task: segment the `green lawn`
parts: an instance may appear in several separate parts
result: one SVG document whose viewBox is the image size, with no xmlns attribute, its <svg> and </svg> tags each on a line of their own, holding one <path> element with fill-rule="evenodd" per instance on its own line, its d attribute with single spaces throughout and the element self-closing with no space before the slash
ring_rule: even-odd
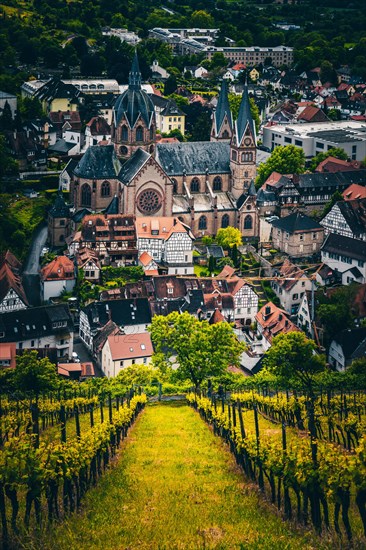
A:
<svg viewBox="0 0 366 550">
<path fill-rule="evenodd" d="M 184 404 L 175 402 L 148 406 L 138 420 L 122 450 L 117 464 L 86 497 L 82 512 L 71 517 L 59 527 L 53 526 L 49 533 L 43 532 L 35 543 L 22 539 L 22 548 L 41 548 L 45 550 L 142 549 L 156 550 L 239 549 L 245 550 L 268 549 L 272 550 L 330 548 L 324 540 L 312 538 L 311 534 L 298 531 L 279 517 L 274 508 L 269 506 L 257 492 L 256 488 L 248 484 L 225 445 L 220 438 L 214 436 L 195 411 Z"/>
</svg>

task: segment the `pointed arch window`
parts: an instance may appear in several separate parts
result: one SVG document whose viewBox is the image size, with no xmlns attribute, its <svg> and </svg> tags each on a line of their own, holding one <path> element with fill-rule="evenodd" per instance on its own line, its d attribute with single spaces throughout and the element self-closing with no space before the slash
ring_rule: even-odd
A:
<svg viewBox="0 0 366 550">
<path fill-rule="evenodd" d="M 82 185 L 81 190 L 81 206 L 90 207 L 91 205 L 91 190 L 90 186 L 86 183 Z"/>
<path fill-rule="evenodd" d="M 249 152 L 251 153 L 242 153 L 242 162 L 252 162 L 253 160 L 253 153 Z"/>
<path fill-rule="evenodd" d="M 177 194 L 178 187 L 178 183 L 176 179 L 172 178 L 172 180 L 171 180 L 173 184 L 173 193 L 176 194 Z"/>
<path fill-rule="evenodd" d="M 207 228 L 207 220 L 206 216 L 202 216 L 199 218 L 199 222 L 198 226 L 199 230 L 206 230 Z"/>
<path fill-rule="evenodd" d="M 109 197 L 111 193 L 110 183 L 107 181 L 106 181 L 102 183 L 101 188 L 101 197 Z"/>
<path fill-rule="evenodd" d="M 200 180 L 196 177 L 194 177 L 191 181 L 190 188 L 191 192 L 199 192 L 200 188 Z"/>
<path fill-rule="evenodd" d="M 229 132 L 225 129 L 222 134 L 222 138 L 224 139 L 228 139 L 230 137 Z"/>
<path fill-rule="evenodd" d="M 251 215 L 247 215 L 244 220 L 244 229 L 246 229 L 248 230 L 253 228 L 253 219 Z"/>
<path fill-rule="evenodd" d="M 126 125 L 123 125 L 121 129 L 121 137 L 122 141 L 128 141 L 128 129 Z"/>
<path fill-rule="evenodd" d="M 223 228 L 227 228 L 229 225 L 229 216 L 228 214 L 224 214 L 222 217 L 221 222 L 221 227 Z"/>
<path fill-rule="evenodd" d="M 153 140 L 154 138 L 154 128 L 155 127 L 151 126 L 150 131 L 150 140 Z"/>
<path fill-rule="evenodd" d="M 141 142 L 143 141 L 143 128 L 142 126 L 138 126 L 136 130 L 136 141 Z"/>
<path fill-rule="evenodd" d="M 232 151 L 232 159 L 233 161 L 237 161 L 237 153 L 236 151 Z"/>
<path fill-rule="evenodd" d="M 222 180 L 220 176 L 216 176 L 213 181 L 213 191 L 221 191 L 222 189 Z"/>
</svg>

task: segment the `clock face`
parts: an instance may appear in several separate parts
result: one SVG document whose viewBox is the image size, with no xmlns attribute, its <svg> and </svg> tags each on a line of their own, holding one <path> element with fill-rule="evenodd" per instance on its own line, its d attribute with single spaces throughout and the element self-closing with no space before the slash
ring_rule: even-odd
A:
<svg viewBox="0 0 366 550">
<path fill-rule="evenodd" d="M 244 139 L 244 144 L 247 146 L 251 145 L 251 139 L 248 137 Z"/>
<path fill-rule="evenodd" d="M 156 191 L 152 189 L 148 189 L 141 192 L 137 199 L 137 206 L 140 211 L 144 214 L 149 215 L 156 213 L 160 208 L 162 203 L 162 199 L 160 194 Z"/>
</svg>

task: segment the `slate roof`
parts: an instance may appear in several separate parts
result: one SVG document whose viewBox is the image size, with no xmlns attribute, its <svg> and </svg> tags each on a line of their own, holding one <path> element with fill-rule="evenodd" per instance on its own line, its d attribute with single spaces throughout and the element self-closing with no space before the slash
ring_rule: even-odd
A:
<svg viewBox="0 0 366 550">
<path fill-rule="evenodd" d="M 64 172 L 66 172 L 71 177 L 78 163 L 79 162 L 75 159 L 70 159 L 63 171 Z"/>
<path fill-rule="evenodd" d="M 49 215 L 53 218 L 68 218 L 70 214 L 70 210 L 69 206 L 67 206 L 63 197 L 61 194 L 58 194 L 50 210 L 49 211 Z"/>
<path fill-rule="evenodd" d="M 292 234 L 298 232 L 323 230 L 323 227 L 317 222 L 314 219 L 299 212 L 295 212 L 287 216 L 279 219 L 272 222 L 272 226 Z"/>
<path fill-rule="evenodd" d="M 84 307 L 82 311 L 86 315 L 88 319 L 89 325 L 92 331 L 104 327 L 108 322 L 110 318 L 109 317 L 108 311 L 106 307 L 106 302 L 94 302 Z"/>
<path fill-rule="evenodd" d="M 249 127 L 251 132 L 254 139 L 255 139 L 256 135 L 255 127 L 251 113 L 250 106 L 248 91 L 248 86 L 245 84 L 240 105 L 239 110 L 238 117 L 235 123 L 237 139 L 237 143 L 240 144 L 249 125 Z"/>
<path fill-rule="evenodd" d="M 366 261 L 366 242 L 354 239 L 336 234 L 330 233 L 324 242 L 321 250 L 330 253 L 334 253 L 339 255 L 343 255 L 357 260 Z"/>
<path fill-rule="evenodd" d="M 334 341 L 338 343 L 342 348 L 344 355 L 346 359 L 351 358 L 362 343 L 366 338 L 366 330 L 365 326 L 360 328 L 352 329 L 347 329 L 340 332 L 334 337 Z"/>
<path fill-rule="evenodd" d="M 133 128 L 140 116 L 144 123 L 149 128 L 154 115 L 154 106 L 150 97 L 141 87 L 141 74 L 139 68 L 137 53 L 135 51 L 135 54 L 129 76 L 129 86 L 119 97 L 116 102 L 113 109 L 115 125 L 118 125 L 124 116 L 125 116 L 131 128 Z"/>
<path fill-rule="evenodd" d="M 61 138 L 54 143 L 56 144 L 50 145 L 47 150 L 53 153 L 66 154 L 77 145 L 75 143 L 67 142 L 65 139 Z"/>
<path fill-rule="evenodd" d="M 122 183 L 126 185 L 130 182 L 151 156 L 151 155 L 144 150 L 139 147 L 134 153 L 124 164 L 119 174 L 119 178 Z"/>
<path fill-rule="evenodd" d="M 277 201 L 276 193 L 272 191 L 268 191 L 265 189 L 261 188 L 258 190 L 257 197 L 257 205 L 259 206 L 263 204 L 268 202 L 272 202 L 276 203 Z"/>
<path fill-rule="evenodd" d="M 156 159 L 169 176 L 174 176 L 183 175 L 184 171 L 187 175 L 204 174 L 207 168 L 210 174 L 215 174 L 230 173 L 230 144 L 227 142 L 186 142 L 182 143 L 158 143 L 156 149 Z"/>
<path fill-rule="evenodd" d="M 143 324 L 151 324 L 151 316 L 148 299 L 144 298 L 134 298 L 136 299 L 114 300 L 103 302 L 110 313 L 112 321 L 121 327 L 121 326 Z"/>
<path fill-rule="evenodd" d="M 350 228 L 353 234 L 358 235 L 366 232 L 366 199 L 361 199 L 355 200 L 340 201 L 336 203 L 340 211 Z"/>
<path fill-rule="evenodd" d="M 117 196 L 118 195 L 115 195 L 105 210 L 104 213 L 109 215 L 113 214 L 114 215 L 119 213 L 119 200 Z"/>
<path fill-rule="evenodd" d="M 118 176 L 121 171 L 122 166 L 116 155 L 113 145 L 107 145 L 103 146 L 97 145 L 93 145 L 88 148 L 82 158 L 77 165 L 73 173 L 78 177 L 89 179 L 113 179 L 118 178 Z"/>
<path fill-rule="evenodd" d="M 0 333 L 4 333 L 4 337 L 0 338 L 0 342 L 14 342 L 37 338 L 73 330 L 73 324 L 69 310 L 67 305 L 51 305 L 33 308 L 29 308 L 11 312 L 4 313 L 0 315 Z M 61 327 L 53 328 L 52 324 L 58 322 L 66 322 L 66 327 Z"/>
<path fill-rule="evenodd" d="M 176 104 L 174 101 L 170 100 L 165 107 L 161 113 L 162 116 L 184 116 L 185 114 Z"/>
<path fill-rule="evenodd" d="M 52 100 L 58 98 L 66 98 L 70 100 L 75 100 L 83 95 L 76 87 L 71 84 L 66 84 L 58 78 L 54 77 L 42 86 L 37 91 L 34 95 L 40 100 Z"/>
<path fill-rule="evenodd" d="M 316 173 L 300 174 L 297 186 L 300 190 L 306 190 L 307 188 L 332 186 L 333 188 L 342 187 L 346 187 L 353 183 L 362 183 L 366 184 L 366 170 L 355 170 L 351 171 L 339 172 L 330 174 L 326 173 Z"/>
<path fill-rule="evenodd" d="M 224 252 L 222 247 L 217 245 L 208 245 L 207 248 L 208 254 L 209 256 L 213 256 L 215 258 L 223 258 L 224 256 Z"/>
<path fill-rule="evenodd" d="M 231 130 L 233 126 L 232 116 L 228 98 L 228 92 L 227 81 L 224 79 L 222 82 L 220 93 L 219 95 L 216 109 L 214 113 L 215 131 L 216 135 L 218 135 L 226 115 L 228 120 Z"/>
</svg>

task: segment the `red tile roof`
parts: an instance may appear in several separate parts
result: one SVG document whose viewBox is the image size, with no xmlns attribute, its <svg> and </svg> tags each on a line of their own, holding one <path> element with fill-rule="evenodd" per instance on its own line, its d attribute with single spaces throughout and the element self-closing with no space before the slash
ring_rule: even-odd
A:
<svg viewBox="0 0 366 550">
<path fill-rule="evenodd" d="M 298 327 L 288 319 L 286 312 L 276 306 L 271 302 L 267 302 L 258 312 L 256 316 L 256 320 L 263 330 L 263 334 L 268 341 L 271 342 L 273 337 L 279 334 L 285 334 L 294 331 L 301 331 Z"/>
<path fill-rule="evenodd" d="M 65 256 L 59 256 L 44 267 L 41 271 L 41 276 L 44 281 L 48 280 L 63 279 L 75 279 L 74 268 L 74 264 L 72 260 Z"/>
<path fill-rule="evenodd" d="M 0 362 L 4 361 L 8 361 L 11 363 L 6 367 L 4 367 L 4 366 L 0 364 L 0 370 L 3 368 L 15 368 L 16 364 L 16 344 L 17 343 L 14 342 L 10 343 L 1 343 L 0 346 Z"/>
<path fill-rule="evenodd" d="M 9 251 L 7 251 L 0 261 L 0 303 L 8 293 L 11 288 L 27 307 L 28 303 L 23 286 L 20 274 L 21 264 L 13 254 Z"/>
<path fill-rule="evenodd" d="M 343 197 L 346 201 L 358 199 L 362 199 L 366 198 L 366 187 L 361 185 L 355 184 L 351 184 L 342 194 Z"/>
<path fill-rule="evenodd" d="M 327 172 L 331 173 L 347 171 L 353 171 L 361 167 L 360 162 L 356 161 L 348 161 L 342 160 L 332 156 L 329 156 L 321 162 L 318 165 L 315 170 L 317 172 Z"/>
<path fill-rule="evenodd" d="M 298 120 L 302 120 L 308 122 L 321 122 L 328 121 L 328 118 L 322 110 L 314 106 L 310 105 L 308 105 L 300 114 L 298 117 Z"/>
<path fill-rule="evenodd" d="M 147 357 L 151 357 L 153 353 L 153 347 L 149 333 L 136 333 L 124 335 L 117 332 L 110 335 L 108 339 L 109 344 L 113 361 L 129 359 L 133 359 Z"/>
</svg>

